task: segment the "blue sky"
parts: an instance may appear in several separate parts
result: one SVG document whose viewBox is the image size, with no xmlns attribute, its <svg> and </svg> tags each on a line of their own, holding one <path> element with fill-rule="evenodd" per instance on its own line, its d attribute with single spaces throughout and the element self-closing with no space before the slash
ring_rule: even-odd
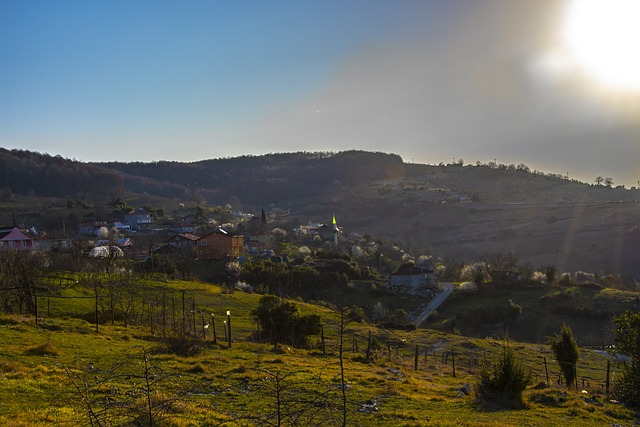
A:
<svg viewBox="0 0 640 427">
<path fill-rule="evenodd" d="M 407 161 L 434 163 L 462 158 L 467 162 L 498 160 L 502 163 L 525 163 L 533 168 L 565 174 L 590 183 L 597 175 L 612 177 L 615 182 L 634 186 L 640 177 L 638 166 L 638 94 L 600 91 L 558 53 L 563 0 L 245 1 L 36 1 L 0 0 L 0 142 L 4 147 L 28 149 L 85 161 L 186 161 L 271 152 L 363 149 L 398 153 Z"/>
</svg>

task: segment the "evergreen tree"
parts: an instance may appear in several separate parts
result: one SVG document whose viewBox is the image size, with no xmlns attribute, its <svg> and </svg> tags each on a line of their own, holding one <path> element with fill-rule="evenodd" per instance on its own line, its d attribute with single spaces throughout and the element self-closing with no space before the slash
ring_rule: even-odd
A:
<svg viewBox="0 0 640 427">
<path fill-rule="evenodd" d="M 559 334 L 549 340 L 549 344 L 551 347 L 557 362 L 561 370 L 565 380 L 566 386 L 569 387 L 573 384 L 576 378 L 576 365 L 579 355 L 579 347 L 573 336 L 571 328 L 564 323 Z"/>
</svg>

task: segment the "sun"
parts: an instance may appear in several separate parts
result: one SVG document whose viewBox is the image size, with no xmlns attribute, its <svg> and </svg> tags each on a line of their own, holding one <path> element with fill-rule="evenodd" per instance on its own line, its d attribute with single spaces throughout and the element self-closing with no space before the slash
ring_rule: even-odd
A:
<svg viewBox="0 0 640 427">
<path fill-rule="evenodd" d="M 620 91 L 640 91 L 640 0 L 571 0 L 568 5 L 563 34 L 563 40 L 577 64 L 594 81 L 613 90 Z"/>
</svg>

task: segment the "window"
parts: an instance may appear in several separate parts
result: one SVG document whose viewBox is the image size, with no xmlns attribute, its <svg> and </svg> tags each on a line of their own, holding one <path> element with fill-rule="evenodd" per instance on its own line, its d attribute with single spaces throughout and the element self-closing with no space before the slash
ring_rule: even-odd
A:
<svg viewBox="0 0 640 427">
<path fill-rule="evenodd" d="M 204 240 L 201 240 L 201 246 L 206 246 L 206 239 L 202 239 Z"/>
</svg>

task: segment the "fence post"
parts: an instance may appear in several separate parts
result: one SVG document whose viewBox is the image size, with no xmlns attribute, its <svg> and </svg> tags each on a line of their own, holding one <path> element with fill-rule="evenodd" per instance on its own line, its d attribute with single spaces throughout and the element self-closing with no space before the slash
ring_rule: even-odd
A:
<svg viewBox="0 0 640 427">
<path fill-rule="evenodd" d="M 228 347 L 231 348 L 232 346 L 232 338 L 231 319 L 231 315 L 229 310 L 227 310 L 227 318 L 228 338 Z"/>
<path fill-rule="evenodd" d="M 212 328 L 213 334 L 213 344 L 216 345 L 217 345 L 217 338 L 215 324 L 215 317 L 213 313 L 211 315 Z M 260 341 L 260 334 L 259 325 L 259 321 L 258 324 L 258 337 Z"/>
<path fill-rule="evenodd" d="M 610 386 L 610 366 L 611 364 L 609 360 L 607 362 L 606 382 L 606 393 L 607 399 L 609 398 Z"/>
<path fill-rule="evenodd" d="M 366 351 L 366 359 L 368 360 L 370 359 L 372 343 L 372 333 L 373 332 L 369 331 L 368 339 L 368 343 Z"/>
<path fill-rule="evenodd" d="M 452 362 L 452 368 L 453 372 L 452 376 L 455 377 L 456 377 L 455 359 L 454 347 L 453 346 L 451 350 Z"/>
<path fill-rule="evenodd" d="M 419 351 L 419 347 L 417 344 L 415 348 L 414 366 L 414 370 L 417 371 L 418 369 L 418 363 Z"/>
<path fill-rule="evenodd" d="M 548 387 L 549 385 L 549 376 L 547 362 L 546 356 L 543 356 L 546 379 L 546 383 Z"/>
<path fill-rule="evenodd" d="M 321 334 L 322 352 L 323 356 L 326 356 L 326 348 L 324 330 L 324 325 L 322 325 L 321 328 Z"/>
<path fill-rule="evenodd" d="M 204 314 L 201 313 L 202 325 L 202 331 L 203 341 L 206 341 L 206 332 L 207 326 L 206 328 Z"/>
<path fill-rule="evenodd" d="M 37 295 L 37 291 L 34 290 L 34 308 L 35 320 L 35 324 L 38 325 L 38 304 Z"/>
</svg>

